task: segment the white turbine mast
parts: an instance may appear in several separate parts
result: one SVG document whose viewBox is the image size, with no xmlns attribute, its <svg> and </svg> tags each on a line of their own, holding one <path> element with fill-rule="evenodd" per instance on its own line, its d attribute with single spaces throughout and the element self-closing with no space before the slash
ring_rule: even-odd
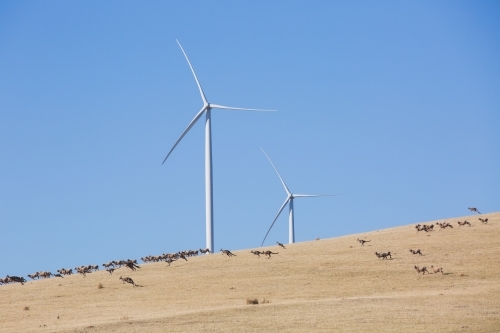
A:
<svg viewBox="0 0 500 333">
<path fill-rule="evenodd" d="M 282 211 L 287 204 L 289 204 L 289 244 L 295 243 L 294 222 L 294 217 L 293 202 L 294 198 L 303 197 L 308 197 L 331 196 L 336 196 L 342 194 L 320 194 L 316 195 L 300 194 L 293 194 L 288 188 L 278 171 L 269 157 L 261 147 L 261 149 L 275 170 L 279 177 L 287 194 L 287 198 L 283 204 L 280 208 L 265 236 L 261 244 L 262 247 L 271 229 Z"/>
<path fill-rule="evenodd" d="M 212 183 L 213 179 L 212 174 L 212 154 L 211 131 L 211 110 L 216 108 L 219 109 L 236 110 L 259 111 L 276 111 L 274 110 L 267 110 L 232 107 L 209 103 L 205 95 L 193 68 L 184 50 L 178 40 L 176 40 L 187 61 L 197 84 L 203 104 L 202 108 L 198 112 L 188 125 L 166 156 L 162 164 L 163 165 L 178 144 L 187 133 L 201 117 L 204 113 L 206 117 L 205 124 L 205 184 L 206 206 L 206 246 L 212 252 L 214 251 L 213 214 L 213 188 Z"/>
</svg>

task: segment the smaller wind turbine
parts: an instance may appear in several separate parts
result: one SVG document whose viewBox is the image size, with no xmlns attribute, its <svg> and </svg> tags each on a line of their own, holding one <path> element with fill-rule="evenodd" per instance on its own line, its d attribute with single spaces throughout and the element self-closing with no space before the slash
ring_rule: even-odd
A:
<svg viewBox="0 0 500 333">
<path fill-rule="evenodd" d="M 270 227 L 267 232 L 261 245 L 262 246 L 275 222 L 286 205 L 289 204 L 289 244 L 295 243 L 294 228 L 294 223 L 293 202 L 294 198 L 303 197 L 308 197 L 331 196 L 335 196 L 340 194 L 333 194 L 335 195 L 327 194 L 312 195 L 304 194 L 294 194 L 289 190 L 281 176 L 278 171 L 269 157 L 262 148 L 261 149 L 275 170 L 279 177 L 282 183 L 287 194 L 287 198 L 279 210 Z"/>
</svg>

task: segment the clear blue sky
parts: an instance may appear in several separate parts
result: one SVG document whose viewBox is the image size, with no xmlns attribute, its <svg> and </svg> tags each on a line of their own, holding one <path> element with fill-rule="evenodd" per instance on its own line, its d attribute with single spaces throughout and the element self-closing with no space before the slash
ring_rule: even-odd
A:
<svg viewBox="0 0 500 333">
<path fill-rule="evenodd" d="M 210 102 L 241 107 L 277 109 L 276 113 L 213 111 L 215 248 L 242 249 L 258 247 L 286 195 L 278 178 L 259 147 L 264 147 L 293 193 L 348 193 L 338 197 L 295 200 L 296 241 L 333 237 L 424 221 L 470 214 L 466 207 L 475 206 L 484 212 L 500 211 L 500 5 L 498 1 L 424 1 L 384 2 L 362 1 L 216 1 L 148 1 L 1 1 L 0 6 L 0 236 L 0 275 L 24 275 L 40 270 L 50 270 L 205 247 L 204 133 L 203 122 L 196 124 L 164 165 L 160 163 L 202 104 L 196 84 L 175 39 L 179 40 L 190 58 Z M 288 241 L 287 214 L 281 214 L 265 244 Z"/>
</svg>

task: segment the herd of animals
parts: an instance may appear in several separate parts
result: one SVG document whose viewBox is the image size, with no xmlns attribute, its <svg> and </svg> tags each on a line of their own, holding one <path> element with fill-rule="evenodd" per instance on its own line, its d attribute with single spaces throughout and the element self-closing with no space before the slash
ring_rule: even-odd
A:
<svg viewBox="0 0 500 333">
<path fill-rule="evenodd" d="M 88 274 L 99 270 L 99 265 L 87 265 L 73 268 L 75 269 L 58 269 L 56 274 L 44 271 L 26 275 L 33 280 L 38 279 L 44 279 L 54 277 L 64 278 L 65 275 L 80 274 L 84 277 Z M 156 256 L 147 256 L 140 259 L 145 263 L 165 261 L 169 267 L 171 263 L 180 259 L 187 261 L 187 257 L 196 256 L 200 253 L 212 253 L 208 248 L 206 249 L 180 251 L 176 253 L 166 253 Z M 117 269 L 124 267 L 128 268 L 134 271 L 141 268 L 135 259 L 129 259 L 125 260 L 113 261 L 101 265 L 111 274 Z M 5 278 L 0 278 L 0 284 L 20 283 L 23 285 L 28 281 L 23 277 L 7 275 Z M 263 255 L 270 259 L 272 255 L 280 254 L 279 252 L 251 250 L 250 252 L 259 258 Z M 434 224 L 428 225 L 417 224 L 415 227 L 417 231 L 432 232 L 434 229 Z M 386 252 L 374 252 L 379 259 L 392 259 L 391 251 Z M 133 285 L 133 287 L 141 287 L 137 284 L 129 277 L 124 277 L 120 276 L 119 280 Z M 430 273 L 426 266 L 422 267 L 414 266 L 418 274 Z M 440 222 L 435 223 L 442 229 L 453 228 L 451 224 L 446 222 L 440 223 Z M 435 267 L 431 264 L 430 269 L 434 273 L 439 273 L 444 274 L 442 267 Z M 222 254 L 230 257 L 237 256 L 228 250 L 221 249 Z M 467 225 L 471 228 L 471 223 L 466 220 L 457 222 L 459 227 Z M 423 255 L 420 249 L 415 250 L 411 249 L 409 251 L 414 255 Z M 357 240 L 363 247 L 365 243 L 371 242 L 371 240 L 358 239 Z M 478 220 L 484 224 L 488 224 L 488 218 L 478 218 Z M 480 213 L 477 208 L 469 207 L 469 211 Z M 286 248 L 283 243 L 277 242 L 277 245 L 286 250 Z"/>
<path fill-rule="evenodd" d="M 434 229 L 434 224 L 428 225 L 424 225 L 418 224 L 414 226 L 418 232 L 423 231 L 428 232 L 432 232 Z M 414 268 L 418 274 L 422 273 L 422 275 L 429 274 L 429 271 L 426 266 L 420 267 L 415 265 Z M 389 251 L 384 253 L 375 252 L 375 255 L 383 260 L 388 258 L 392 259 L 391 252 Z M 447 222 L 435 222 L 441 229 L 452 228 L 454 227 L 451 224 Z M 429 266 L 433 273 L 439 273 L 444 274 L 442 267 L 434 267 L 433 265 Z M 456 221 L 459 227 L 467 225 L 470 227 L 472 226 L 470 222 L 466 220 L 462 221 Z M 414 255 L 418 255 L 422 256 L 423 254 L 420 249 L 415 250 L 409 249 L 410 253 Z M 488 218 L 478 218 L 478 220 L 484 224 L 488 224 Z M 357 240 L 362 246 L 366 243 L 372 240 L 363 240 L 358 238 Z M 478 214 L 482 214 L 474 207 L 467 208 L 472 212 L 477 212 Z"/>
</svg>

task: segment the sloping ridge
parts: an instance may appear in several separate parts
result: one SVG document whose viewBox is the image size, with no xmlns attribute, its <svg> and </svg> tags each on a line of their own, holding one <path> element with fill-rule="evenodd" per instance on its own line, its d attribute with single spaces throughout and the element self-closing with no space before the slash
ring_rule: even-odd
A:
<svg viewBox="0 0 500 333">
<path fill-rule="evenodd" d="M 441 230 L 436 224 L 432 232 L 416 232 L 415 224 L 336 238 L 285 245 L 286 249 L 275 246 L 264 248 L 275 252 L 270 259 L 253 255 L 250 250 L 234 251 L 235 257 L 228 257 L 218 253 L 176 261 L 169 267 L 164 263 L 141 264 L 142 268 L 133 272 L 126 268 L 120 268 L 111 275 L 104 271 L 90 274 L 86 277 L 74 276 L 29 282 L 23 286 L 19 284 L 0 286 L 0 332 L 206 332 L 210 331 L 241 332 L 284 331 L 289 332 L 325 331 L 360 332 L 422 332 L 430 330 L 441 332 L 492 332 L 500 330 L 500 212 L 446 219 L 454 227 Z M 413 267 L 443 267 L 443 273 L 419 275 Z M 120 281 L 119 276 L 128 276 L 143 287 L 133 287 Z M 391 251 L 392 259 L 379 259 L 374 253 Z M 468 220 L 473 226 L 457 226 L 459 221 Z M 420 249 L 423 255 L 412 255 L 408 249 Z M 247 299 L 258 299 L 259 305 L 247 305 Z M 478 217 L 488 218 L 488 223 L 479 222 Z M 358 239 L 372 240 L 362 246 Z M 423 223 L 429 225 L 443 220 Z"/>
</svg>

